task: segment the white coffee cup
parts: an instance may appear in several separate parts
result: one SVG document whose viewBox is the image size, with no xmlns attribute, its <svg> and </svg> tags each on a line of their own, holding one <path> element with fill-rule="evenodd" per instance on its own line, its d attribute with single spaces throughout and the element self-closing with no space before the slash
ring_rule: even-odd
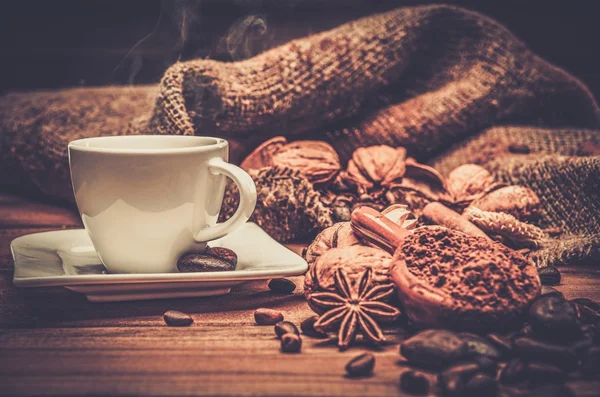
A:
<svg viewBox="0 0 600 397">
<path fill-rule="evenodd" d="M 224 236 L 246 222 L 254 209 L 256 202 L 256 188 L 250 176 L 237 166 L 228 163 L 228 143 L 224 139 L 208 137 L 186 136 L 143 135 L 104 137 L 75 140 L 68 145 L 71 176 L 76 202 L 85 227 L 101 260 L 110 273 L 160 273 L 177 271 L 176 262 L 184 253 L 204 251 L 207 242 Z M 224 176 L 231 178 L 240 190 L 240 203 L 236 212 L 225 223 L 216 223 L 222 205 L 225 182 Z"/>
</svg>

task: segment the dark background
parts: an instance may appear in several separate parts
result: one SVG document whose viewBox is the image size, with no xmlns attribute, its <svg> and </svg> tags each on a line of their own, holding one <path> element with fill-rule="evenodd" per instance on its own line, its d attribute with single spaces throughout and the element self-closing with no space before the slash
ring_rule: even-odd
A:
<svg viewBox="0 0 600 397">
<path fill-rule="evenodd" d="M 2 73 L 0 91 L 114 84 L 140 84 L 157 82 L 165 68 L 178 59 L 207 57 L 224 60 L 241 59 L 291 39 L 333 27 L 350 19 L 405 5 L 428 4 L 436 1 L 376 0 L 195 0 L 188 1 L 150 0 L 52 0 L 48 1 L 12 0 L 2 2 L 0 13 L 0 62 Z M 500 21 L 527 43 L 535 52 L 576 75 L 589 85 L 598 98 L 600 92 L 600 57 L 597 44 L 600 34 L 596 0 L 561 1 L 515 0 L 451 0 L 446 2 L 479 11 Z"/>
</svg>

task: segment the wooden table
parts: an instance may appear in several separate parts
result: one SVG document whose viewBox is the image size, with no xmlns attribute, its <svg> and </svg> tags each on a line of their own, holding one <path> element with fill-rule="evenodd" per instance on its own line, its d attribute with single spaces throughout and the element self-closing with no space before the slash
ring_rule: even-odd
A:
<svg viewBox="0 0 600 397">
<path fill-rule="evenodd" d="M 62 288 L 18 289 L 12 286 L 12 262 L 8 245 L 13 238 L 29 233 L 62 228 L 80 227 L 80 219 L 69 210 L 35 203 L 6 195 L 0 196 L 0 394 L 9 396 L 34 395 L 302 395 L 382 396 L 402 395 L 397 386 L 400 373 L 398 346 L 401 336 L 390 330 L 386 334 L 391 343 L 375 352 L 377 361 L 374 376 L 356 381 L 344 377 L 344 366 L 350 358 L 366 350 L 366 346 L 356 346 L 342 353 L 329 343 L 304 337 L 302 354 L 281 354 L 271 326 L 255 326 L 252 313 L 258 306 L 280 309 L 287 319 L 297 323 L 312 314 L 302 295 L 302 277 L 293 278 L 298 287 L 293 295 L 277 295 L 267 291 L 266 282 L 250 282 L 234 288 L 230 295 L 219 297 L 97 304 L 88 303 L 84 296 Z M 600 269 L 573 267 L 562 269 L 564 283 L 558 287 L 568 298 L 585 297 L 600 300 Z M 195 322 L 190 328 L 172 328 L 165 326 L 161 315 L 168 309 L 182 310 L 193 315 Z M 582 396 L 600 395 L 600 382 L 573 381 L 568 384 Z M 291 249 L 300 250 L 301 245 L 293 245 Z"/>
</svg>

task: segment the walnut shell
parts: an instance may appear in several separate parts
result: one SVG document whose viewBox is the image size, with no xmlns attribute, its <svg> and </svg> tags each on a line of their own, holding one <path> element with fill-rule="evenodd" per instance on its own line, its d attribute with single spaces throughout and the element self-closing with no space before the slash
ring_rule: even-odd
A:
<svg viewBox="0 0 600 397">
<path fill-rule="evenodd" d="M 397 250 L 392 262 L 391 276 L 407 316 L 417 327 L 432 328 L 440 327 L 477 332 L 506 328 L 522 322 L 522 317 L 530 304 L 540 294 L 541 284 L 537 271 L 533 264 L 522 255 L 498 243 L 438 226 L 429 226 L 416 229 Z"/>
<path fill-rule="evenodd" d="M 451 171 L 447 178 L 448 188 L 455 201 L 466 201 L 471 200 L 479 195 L 484 193 L 494 182 L 493 176 L 484 168 L 478 165 L 472 164 L 464 164 Z"/>
<path fill-rule="evenodd" d="M 279 136 L 270 139 L 264 142 L 251 152 L 242 162 L 240 166 L 243 169 L 247 171 L 272 166 L 273 164 L 272 158 L 274 154 L 278 152 L 287 142 L 286 138 Z"/>
<path fill-rule="evenodd" d="M 361 245 L 361 241 L 353 232 L 350 222 L 340 222 L 323 230 L 308 247 L 305 254 L 305 259 L 309 265 L 313 264 L 319 257 L 327 251 L 333 248 L 343 248 L 355 245 Z"/>
<path fill-rule="evenodd" d="M 539 198 L 536 193 L 529 188 L 517 185 L 510 185 L 492 191 L 472 202 L 470 206 L 475 207 L 483 211 L 498 212 L 503 212 L 512 215 L 520 220 L 526 220 L 531 218 L 538 214 L 541 208 Z"/>
<path fill-rule="evenodd" d="M 319 141 L 307 141 L 298 141 L 287 144 L 282 147 L 273 155 L 272 162 L 280 166 L 299 170 L 312 184 L 324 184 L 329 182 L 335 178 L 341 170 L 341 166 L 339 158 L 336 152 L 329 144 Z"/>
<path fill-rule="evenodd" d="M 365 269 L 370 268 L 373 270 L 373 281 L 374 285 L 384 284 L 390 282 L 389 275 L 390 264 L 392 258 L 390 254 L 380 249 L 357 245 L 343 248 L 332 248 L 322 254 L 310 267 L 305 276 L 304 287 L 305 296 L 308 297 L 312 292 L 323 291 L 335 291 L 335 271 L 342 266 L 353 282 L 357 281 L 358 277 Z M 312 308 L 315 312 L 319 313 L 316 308 Z"/>
</svg>

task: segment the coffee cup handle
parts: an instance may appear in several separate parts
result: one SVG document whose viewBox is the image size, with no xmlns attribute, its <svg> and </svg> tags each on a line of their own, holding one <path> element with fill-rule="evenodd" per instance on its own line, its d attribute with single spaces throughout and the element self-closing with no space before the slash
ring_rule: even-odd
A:
<svg viewBox="0 0 600 397">
<path fill-rule="evenodd" d="M 220 238 L 228 234 L 229 232 L 245 223 L 251 215 L 255 207 L 257 198 L 256 188 L 253 180 L 244 170 L 217 157 L 208 160 L 208 171 L 214 174 L 222 174 L 230 178 L 237 185 L 239 192 L 239 205 L 235 213 L 229 219 L 222 223 L 219 223 L 214 226 L 209 226 L 194 234 L 194 239 L 199 242 L 204 242 Z"/>
</svg>

